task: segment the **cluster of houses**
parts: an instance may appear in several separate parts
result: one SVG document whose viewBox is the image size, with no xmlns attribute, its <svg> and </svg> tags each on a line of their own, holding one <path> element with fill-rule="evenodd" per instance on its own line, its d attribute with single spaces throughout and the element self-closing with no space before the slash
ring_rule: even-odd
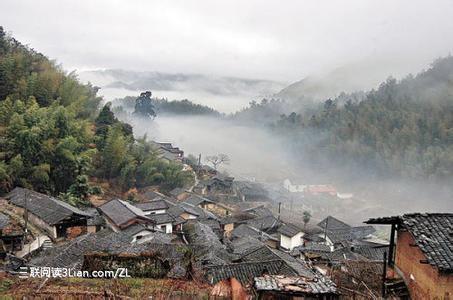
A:
<svg viewBox="0 0 453 300">
<path fill-rule="evenodd" d="M 283 182 L 283 189 L 288 192 L 298 194 L 304 197 L 308 198 L 325 197 L 330 198 L 345 199 L 349 199 L 353 197 L 353 194 L 349 193 L 342 193 L 338 192 L 336 188 L 331 184 L 304 184 L 294 183 L 289 179 L 285 179 Z"/>
<path fill-rule="evenodd" d="M 3 268 L 14 273 L 18 266 L 66 267 L 82 270 L 94 270 L 100 267 L 107 269 L 113 266 L 126 265 L 131 276 L 155 278 L 197 279 L 212 285 L 212 295 L 236 299 L 255 297 L 262 299 L 337 299 L 341 297 L 376 298 L 380 296 L 421 299 L 447 299 L 453 297 L 453 214 L 413 214 L 368 220 L 366 225 L 352 226 L 332 216 L 328 216 L 316 224 L 305 228 L 297 223 L 283 220 L 264 205 L 244 207 L 221 201 L 222 197 L 209 197 L 202 193 L 177 188 L 166 195 L 152 190 L 142 193 L 140 202 L 131 202 L 120 199 L 112 199 L 95 208 L 81 210 L 55 198 L 33 191 L 17 187 L 0 202 L 0 258 L 4 261 Z M 390 224 L 390 242 L 377 238 L 375 226 Z M 245 194 L 250 190 L 248 185 L 240 184 Z M 266 195 L 253 194 L 260 199 Z M 223 185 L 220 194 L 225 192 Z M 210 179 L 217 178 L 215 173 Z"/>
</svg>

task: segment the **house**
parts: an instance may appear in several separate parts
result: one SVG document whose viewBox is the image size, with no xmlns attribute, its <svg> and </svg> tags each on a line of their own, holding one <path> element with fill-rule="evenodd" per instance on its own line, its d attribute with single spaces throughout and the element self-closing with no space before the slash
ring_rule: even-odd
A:
<svg viewBox="0 0 453 300">
<path fill-rule="evenodd" d="M 185 189 L 181 188 L 175 188 L 169 192 L 170 196 L 179 201 L 183 201 L 189 197 L 192 194 Z"/>
<path fill-rule="evenodd" d="M 323 300 L 339 299 L 340 295 L 334 282 L 332 282 L 329 278 L 319 274 L 314 278 L 302 276 L 271 275 L 267 274 L 259 277 L 255 277 L 254 282 L 254 287 L 258 295 L 258 299 L 273 299 L 277 300 L 302 299 L 325 299 Z"/>
<path fill-rule="evenodd" d="M 128 227 L 125 231 L 115 232 L 107 228 L 96 233 L 91 233 L 78 237 L 63 244 L 58 244 L 53 247 L 43 251 L 31 259 L 27 266 L 33 266 L 71 268 L 77 271 L 94 267 L 85 259 L 89 256 L 96 253 L 101 254 L 105 257 L 111 256 L 113 258 L 123 255 L 136 259 L 136 263 L 141 264 L 147 252 L 149 255 L 149 249 L 153 249 L 154 253 L 160 258 L 164 258 L 170 262 L 170 269 L 174 265 L 178 265 L 173 256 L 181 258 L 185 255 L 183 251 L 178 252 L 177 248 L 181 248 L 181 245 L 171 245 L 171 239 L 168 235 L 158 232 L 150 232 L 143 225 L 138 224 Z M 112 262 L 118 263 L 118 261 L 113 259 Z M 128 275 L 133 275 L 130 271 Z"/>
<path fill-rule="evenodd" d="M 197 206 L 185 202 L 181 202 L 177 204 L 168 209 L 168 213 L 175 217 L 180 217 L 185 220 L 196 219 L 213 219 L 217 220 L 218 218 L 212 213 Z"/>
<path fill-rule="evenodd" d="M 276 233 L 278 229 L 281 225 L 281 221 L 271 215 L 269 216 L 259 217 L 251 219 L 246 221 L 246 224 L 265 232 L 270 234 L 275 233 Z"/>
<path fill-rule="evenodd" d="M 213 285 L 225 279 L 234 278 L 240 282 L 243 287 L 253 286 L 254 278 L 266 274 L 275 274 L 298 275 L 286 265 L 284 261 L 280 260 L 260 260 L 258 261 L 252 261 L 237 263 L 210 265 L 204 267 L 205 274 L 205 278 L 208 283 Z"/>
<path fill-rule="evenodd" d="M 289 223 L 279 227 L 278 231 L 280 234 L 280 247 L 286 250 L 290 251 L 299 246 L 303 244 L 303 239 L 302 239 L 304 234 L 301 229 L 297 226 Z"/>
<path fill-rule="evenodd" d="M 87 232 L 87 221 L 92 215 L 68 204 L 53 197 L 30 190 L 17 187 L 5 197 L 15 208 L 15 213 L 22 215 L 31 223 L 46 232 L 51 238 L 55 239 L 69 237 L 74 237 Z"/>
<path fill-rule="evenodd" d="M 279 244 L 279 240 L 275 237 L 268 234 L 254 227 L 250 226 L 246 224 L 241 224 L 233 230 L 231 234 L 231 238 L 234 239 L 240 238 L 249 237 L 257 239 L 261 241 L 267 245 L 273 248 L 277 248 Z"/>
<path fill-rule="evenodd" d="M 151 201 L 159 199 L 165 199 L 166 197 L 165 195 L 159 192 L 152 190 L 148 190 L 141 196 L 147 201 Z"/>
<path fill-rule="evenodd" d="M 362 240 L 368 237 L 373 234 L 376 230 L 371 226 L 356 226 L 354 227 L 332 216 L 328 216 L 320 222 L 317 225 L 320 230 L 319 237 L 325 239 L 326 244 L 335 248 L 339 248 L 343 247 L 343 242 L 350 242 L 355 241 Z"/>
<path fill-rule="evenodd" d="M 413 213 L 399 216 L 375 218 L 367 221 L 364 223 L 379 225 L 391 225 L 390 238 L 390 243 L 387 263 L 405 282 L 412 299 L 448 299 L 452 297 L 453 293 L 453 213 Z M 387 277 L 388 281 L 392 278 Z"/>
<path fill-rule="evenodd" d="M 125 201 L 118 199 L 113 199 L 98 207 L 98 208 L 103 216 L 105 217 L 107 225 L 114 231 L 117 232 L 125 229 L 135 224 L 143 224 L 151 227 L 154 223 L 151 219 L 147 217 L 145 213 L 140 209 Z"/>
<path fill-rule="evenodd" d="M 328 185 L 307 185 L 305 189 L 304 190 L 304 196 L 307 197 L 323 196 L 336 197 L 337 197 L 337 192 L 336 188 L 332 185 L 326 184 Z"/>
<path fill-rule="evenodd" d="M 154 200 L 135 204 L 133 205 L 140 209 L 146 214 L 144 215 L 164 214 L 167 212 L 170 207 L 174 205 L 174 204 L 164 199 L 155 198 Z"/>
<path fill-rule="evenodd" d="M 236 193 L 240 198 L 243 201 L 266 202 L 271 200 L 268 191 L 261 186 L 259 183 L 247 181 L 234 181 L 234 188 L 236 191 Z"/>
<path fill-rule="evenodd" d="M 223 232 L 225 237 L 230 238 L 233 230 L 239 225 L 244 223 L 248 220 L 249 220 L 255 217 L 251 215 L 246 213 L 241 212 L 241 213 L 236 214 L 227 216 L 221 219 L 220 222 L 221 228 Z"/>
<path fill-rule="evenodd" d="M 99 211 L 95 208 L 90 208 L 84 211 L 91 215 L 91 217 L 87 220 L 87 232 L 90 233 L 94 233 L 99 231 L 105 228 L 105 222 L 104 218 L 100 215 Z"/>
<path fill-rule="evenodd" d="M 280 260 L 284 262 L 289 270 L 291 270 L 291 274 L 295 275 L 308 277 L 313 278 L 317 277 L 315 273 L 311 266 L 306 262 L 297 258 L 292 257 L 289 253 L 284 252 L 265 245 L 265 246 L 259 248 L 251 251 L 245 254 L 241 257 L 241 261 L 247 262 L 254 261 L 265 261 Z"/>
<path fill-rule="evenodd" d="M 183 201 L 186 203 L 202 208 L 220 216 L 228 216 L 232 213 L 233 209 L 224 204 L 219 202 L 215 202 L 209 199 L 202 197 L 198 195 L 193 194 Z"/>
<path fill-rule="evenodd" d="M 184 151 L 181 150 L 177 147 L 173 147 L 171 143 L 159 142 L 152 141 L 151 143 L 152 143 L 157 152 L 160 157 L 170 162 L 182 162 L 184 157 Z"/>
<path fill-rule="evenodd" d="M 159 229 L 165 233 L 170 234 L 174 232 L 172 231 L 181 231 L 182 229 L 182 225 L 185 221 L 183 218 L 179 217 L 175 217 L 172 215 L 168 213 L 163 213 L 161 214 L 154 214 L 148 215 L 148 219 L 149 218 L 154 222 L 155 228 Z"/>
<path fill-rule="evenodd" d="M 217 174 L 217 175 L 213 177 L 209 180 L 205 182 L 206 188 L 207 193 L 218 194 L 231 194 L 233 191 L 233 185 L 234 177 L 222 175 L 223 174 Z"/>
<path fill-rule="evenodd" d="M 296 184 L 292 183 L 289 179 L 285 179 L 283 182 L 283 185 L 284 189 L 291 193 L 302 193 L 305 191 L 306 185 L 300 184 Z"/>
<path fill-rule="evenodd" d="M 0 212 L 0 259 L 4 258 L 7 253 L 9 253 L 21 250 L 22 248 L 25 236 L 24 235 L 24 230 L 20 224 L 20 223 L 15 220 L 8 215 Z"/>
</svg>

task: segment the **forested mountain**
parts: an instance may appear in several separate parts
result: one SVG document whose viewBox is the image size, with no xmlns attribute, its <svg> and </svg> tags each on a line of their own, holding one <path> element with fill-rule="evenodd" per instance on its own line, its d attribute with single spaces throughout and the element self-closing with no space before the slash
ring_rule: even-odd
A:
<svg viewBox="0 0 453 300">
<path fill-rule="evenodd" d="M 154 184 L 158 184 L 165 188 L 180 186 L 191 180 L 191 174 L 184 172 L 181 165 L 165 162 L 159 159 L 150 144 L 144 139 L 135 140 L 132 134 L 132 127 L 117 120 L 107 104 L 99 113 L 98 107 L 101 101 L 96 95 L 97 89 L 89 84 L 85 85 L 81 84 L 74 73 L 66 74 L 61 67 L 41 54 L 5 34 L 4 30 L 0 26 L 0 193 L 5 193 L 15 186 L 22 186 L 55 195 L 61 195 L 69 201 L 75 203 L 85 203 L 88 195 L 98 190 L 90 184 L 90 178 L 115 182 L 125 190 L 130 188 Z"/>
<path fill-rule="evenodd" d="M 453 174 L 453 57 L 449 56 L 435 61 L 430 68 L 414 77 L 410 75 L 400 81 L 390 78 L 376 89 L 362 96 L 342 94 L 339 98 L 327 100 L 314 111 L 295 111 L 290 114 L 283 114 L 273 125 L 273 130 L 290 136 L 299 149 L 303 149 L 310 159 L 329 158 L 331 162 L 360 166 L 384 174 L 396 174 L 408 177 L 423 178 L 451 178 Z"/>
</svg>

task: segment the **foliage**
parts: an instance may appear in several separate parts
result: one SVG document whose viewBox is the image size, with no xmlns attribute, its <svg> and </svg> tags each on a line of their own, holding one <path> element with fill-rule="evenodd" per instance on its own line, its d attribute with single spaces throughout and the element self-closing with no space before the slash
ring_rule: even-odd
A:
<svg viewBox="0 0 453 300">
<path fill-rule="evenodd" d="M 106 104 L 99 113 L 98 108 L 101 98 L 96 96 L 97 88 L 79 83 L 74 73 L 66 74 L 60 67 L 41 54 L 21 44 L 6 34 L 0 26 L 0 193 L 9 192 L 15 185 L 34 189 L 41 192 L 58 195 L 69 202 L 78 205 L 88 204 L 88 196 L 99 191 L 89 184 L 89 177 L 96 176 L 117 181 L 125 188 L 150 184 L 161 184 L 167 187 L 181 186 L 190 181 L 189 174 L 182 170 L 182 166 L 170 164 L 160 160 L 147 139 L 134 139 L 131 125 L 118 121 L 110 109 L 110 104 Z"/>
<path fill-rule="evenodd" d="M 149 91 L 147 91 L 143 93 L 136 99 L 135 105 L 134 114 L 139 115 L 144 117 L 153 118 L 156 116 L 155 110 L 151 97 L 152 93 Z"/>
<path fill-rule="evenodd" d="M 451 92 L 451 84 L 453 76 L 453 57 L 449 56 L 434 62 L 430 69 L 415 76 L 409 76 L 399 82 L 391 78 L 381 84 L 379 88 L 368 93 L 363 99 L 358 101 L 352 96 L 342 95 L 341 99 L 327 100 L 314 112 L 304 112 L 281 115 L 279 120 L 274 123 L 273 130 L 288 135 L 314 159 L 327 157 L 338 162 L 367 168 L 382 174 L 396 174 L 401 176 L 417 178 L 451 178 L 453 174 L 453 100 Z"/>
<path fill-rule="evenodd" d="M 149 99 L 151 99 L 152 108 L 155 113 L 161 115 L 169 114 L 178 115 L 205 115 L 218 116 L 221 114 L 219 112 L 207 106 L 202 105 L 194 103 L 186 99 L 180 100 L 173 100 L 169 101 L 168 99 L 154 97 Z M 127 96 L 116 100 L 116 102 L 119 106 L 114 109 L 122 108 L 118 110 L 137 110 L 133 103 L 136 103 L 136 98 L 131 96 Z"/>
</svg>

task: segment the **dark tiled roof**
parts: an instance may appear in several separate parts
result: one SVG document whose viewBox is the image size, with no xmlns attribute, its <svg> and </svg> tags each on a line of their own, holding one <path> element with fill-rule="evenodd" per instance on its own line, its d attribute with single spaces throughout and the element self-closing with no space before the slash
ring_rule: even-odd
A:
<svg viewBox="0 0 453 300">
<path fill-rule="evenodd" d="M 157 238 L 153 242 L 145 243 L 131 243 L 133 232 L 137 233 L 135 229 L 140 230 L 140 226 L 131 226 L 129 231 L 125 232 L 124 231 L 116 233 L 109 230 L 103 230 L 99 232 L 80 236 L 64 244 L 53 247 L 40 253 L 39 256 L 32 258 L 29 264 L 31 266 L 64 267 L 80 269 L 83 262 L 83 255 L 92 252 L 105 252 L 113 254 L 127 253 L 134 254 L 138 254 L 143 252 L 158 251 L 162 255 L 170 259 L 178 256 L 177 249 L 172 249 L 174 245 L 167 244 L 156 242 L 159 241 L 165 241 L 165 238 L 158 238 L 167 235 L 158 233 L 149 233 Z"/>
<path fill-rule="evenodd" d="M 182 188 L 175 188 L 169 192 L 170 195 L 175 196 L 175 197 L 179 195 L 188 192 L 184 189 Z"/>
<path fill-rule="evenodd" d="M 185 201 L 184 199 L 184 203 L 187 203 L 192 205 L 197 206 L 205 202 L 209 203 L 213 203 L 214 202 L 206 198 L 197 195 L 191 194 Z"/>
<path fill-rule="evenodd" d="M 158 192 L 154 191 L 148 191 L 144 193 L 143 196 L 146 200 L 150 201 L 161 198 L 159 199 L 165 198 L 165 195 L 162 194 Z"/>
<path fill-rule="evenodd" d="M 270 231 L 274 229 L 277 229 L 278 227 L 281 223 L 279 220 L 272 216 L 264 216 L 266 217 L 262 217 L 253 219 L 247 221 L 247 224 L 255 228 L 265 231 Z"/>
<path fill-rule="evenodd" d="M 233 249 L 233 253 L 238 254 L 236 255 L 242 256 L 247 253 L 251 252 L 265 246 L 263 242 L 258 239 L 251 237 L 242 237 L 240 238 L 235 239 L 231 242 L 231 246 Z"/>
<path fill-rule="evenodd" d="M 384 252 L 390 253 L 389 252 L 389 247 L 387 246 L 381 246 L 361 245 L 356 245 L 354 246 L 353 247 L 353 252 L 355 252 L 363 256 L 372 261 L 383 261 L 383 256 Z"/>
<path fill-rule="evenodd" d="M 263 188 L 263 186 L 259 184 L 254 182 L 244 181 L 236 181 L 235 180 L 234 185 L 239 192 L 243 195 L 247 197 L 256 197 L 267 198 L 269 194 L 267 190 Z"/>
<path fill-rule="evenodd" d="M 258 239 L 262 241 L 273 240 L 277 241 L 279 239 L 277 239 L 266 233 L 246 224 L 241 224 L 232 231 L 232 237 L 235 238 L 248 237 L 252 237 Z"/>
<path fill-rule="evenodd" d="M 336 249 L 332 252 L 322 254 L 325 257 L 330 261 L 333 262 L 340 262 L 352 260 L 354 261 L 358 260 L 359 261 L 367 261 L 368 259 L 362 255 L 356 252 L 353 252 L 350 247 L 345 247 L 337 249 Z"/>
<path fill-rule="evenodd" d="M 84 218 L 91 216 L 83 211 L 64 202 L 52 197 L 30 190 L 18 187 L 17 187 L 5 197 L 10 200 L 12 204 L 23 208 L 26 206 L 29 211 L 34 215 L 38 217 L 48 224 L 53 225 L 73 216 Z M 27 201 L 24 200 L 27 193 Z"/>
<path fill-rule="evenodd" d="M 323 220 L 316 225 L 320 227 L 324 230 L 326 229 L 329 230 L 342 230 L 351 228 L 351 226 L 343 222 L 332 216 L 328 216 Z"/>
<path fill-rule="evenodd" d="M 175 216 L 180 216 L 185 212 L 194 216 L 198 218 L 203 218 L 218 219 L 214 214 L 197 206 L 195 206 L 191 204 L 183 202 L 181 202 L 176 205 L 170 208 L 167 212 L 172 215 Z"/>
<path fill-rule="evenodd" d="M 278 232 L 285 236 L 292 237 L 303 231 L 299 228 L 299 227 L 293 224 L 292 224 L 289 223 L 282 226 L 278 229 Z"/>
<path fill-rule="evenodd" d="M 10 218 L 6 215 L 0 212 L 0 230 L 7 226 L 10 222 Z"/>
<path fill-rule="evenodd" d="M 176 218 L 171 215 L 167 213 L 163 213 L 165 214 L 156 214 L 148 215 L 147 217 L 152 220 L 158 225 L 168 223 L 172 223 L 172 224 L 176 222 Z"/>
<path fill-rule="evenodd" d="M 289 254 L 285 252 L 265 246 L 255 250 L 254 250 L 246 254 L 242 257 L 242 260 L 247 261 L 277 260 L 281 260 L 285 262 L 288 266 L 290 268 L 294 271 L 296 275 L 306 276 L 309 277 L 313 277 L 314 275 L 313 271 L 310 268 L 305 262 L 299 259 L 293 257 Z"/>
<path fill-rule="evenodd" d="M 170 206 L 168 202 L 166 200 L 162 199 L 156 199 L 158 200 L 154 200 L 146 202 L 138 203 L 134 205 L 144 211 L 157 210 L 161 210 L 168 209 Z"/>
<path fill-rule="evenodd" d="M 371 219 L 365 223 L 372 224 L 399 224 L 410 232 L 414 239 L 416 244 L 424 254 L 431 265 L 444 272 L 453 272 L 453 213 L 413 213 L 400 216 Z"/>
<path fill-rule="evenodd" d="M 287 293 L 293 295 L 301 295 L 312 296 L 330 294 L 338 294 L 335 283 L 327 277 L 319 274 L 314 278 L 308 278 L 301 276 L 266 275 L 262 277 L 256 277 L 254 286 L 255 286 L 256 291 L 273 291 L 279 293 Z"/>
<path fill-rule="evenodd" d="M 360 240 L 375 232 L 375 231 L 374 227 L 370 226 L 359 226 L 357 227 L 352 227 L 341 229 L 335 229 L 327 230 L 326 234 L 332 243 L 339 243 L 347 241 L 351 241 Z"/>
<path fill-rule="evenodd" d="M 243 210 L 243 212 L 249 213 L 256 216 L 257 217 L 266 217 L 273 216 L 273 213 L 267 208 L 262 205 L 260 206 Z"/>
<path fill-rule="evenodd" d="M 254 278 L 262 275 L 266 273 L 273 274 L 296 275 L 283 261 L 279 260 L 270 261 L 265 261 L 249 262 L 220 265 L 212 265 L 204 267 L 206 280 L 211 284 L 215 284 L 220 281 L 231 278 L 234 278 L 241 282 L 242 286 L 252 285 Z"/>
<path fill-rule="evenodd" d="M 294 249 L 295 250 L 299 251 L 301 253 L 312 253 L 331 252 L 331 250 L 330 246 L 327 245 L 322 243 L 306 243 L 306 245 L 304 246 L 299 246 Z"/>
<path fill-rule="evenodd" d="M 99 210 L 106 216 L 117 226 L 121 226 L 125 224 L 134 219 L 139 218 L 145 220 L 151 220 L 146 217 L 143 211 L 127 202 L 119 199 L 112 199 L 112 200 L 100 206 Z"/>
<path fill-rule="evenodd" d="M 221 224 L 231 224 L 231 223 L 235 224 L 242 223 L 246 222 L 246 221 L 254 218 L 255 217 L 251 215 L 246 213 L 241 213 L 239 214 L 232 215 L 222 218 L 220 221 Z"/>
<path fill-rule="evenodd" d="M 90 214 L 90 218 L 87 221 L 87 225 L 90 226 L 95 226 L 104 225 L 105 223 L 105 221 L 103 217 L 101 216 L 96 208 L 90 208 L 84 211 L 89 214 Z"/>
</svg>

